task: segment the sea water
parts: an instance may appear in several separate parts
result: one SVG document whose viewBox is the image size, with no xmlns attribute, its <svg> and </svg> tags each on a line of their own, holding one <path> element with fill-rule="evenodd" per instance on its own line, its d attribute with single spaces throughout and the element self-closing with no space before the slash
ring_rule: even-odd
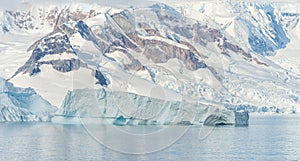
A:
<svg viewBox="0 0 300 161">
<path fill-rule="evenodd" d="M 54 161 L 61 160 L 179 160 L 265 160 L 300 160 L 300 115 L 251 115 L 250 120 L 250 125 L 246 127 L 222 126 L 218 127 L 188 126 L 171 125 L 165 126 L 158 126 L 154 125 L 148 126 L 116 126 L 109 124 L 97 124 L 85 126 L 84 124 L 34 123 L 0 123 L 0 160 L 50 160 Z M 147 149 L 150 140 L 144 140 L 134 139 L 138 136 L 145 136 L 145 138 L 155 133 L 159 133 L 162 139 L 154 139 L 150 142 L 154 145 L 160 145 L 164 141 L 171 138 L 174 135 L 182 134 L 174 140 L 170 140 L 171 144 L 159 147 L 151 153 Z M 123 138 L 114 131 L 115 128 L 132 135 L 128 138 Z M 170 133 L 165 133 L 160 131 L 171 126 L 175 129 Z M 145 149 L 145 154 L 131 154 L 141 149 Z M 126 147 L 126 151 L 118 150 L 118 147 Z M 108 141 L 103 143 L 101 139 Z M 108 145 L 113 143 L 113 146 Z"/>
</svg>

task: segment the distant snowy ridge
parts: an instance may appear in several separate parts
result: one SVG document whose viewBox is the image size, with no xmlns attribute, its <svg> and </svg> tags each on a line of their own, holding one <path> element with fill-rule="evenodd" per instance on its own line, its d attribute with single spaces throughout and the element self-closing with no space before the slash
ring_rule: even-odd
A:
<svg viewBox="0 0 300 161">
<path fill-rule="evenodd" d="M 275 55 L 277 50 L 280 49 L 285 48 L 290 41 L 291 36 L 289 31 L 296 27 L 296 24 L 299 23 L 300 5 L 295 2 L 269 2 L 232 1 L 226 0 L 228 1 L 201 1 L 203 2 L 194 1 L 174 3 L 170 3 L 170 5 L 176 8 L 188 17 L 196 19 L 213 26 L 219 27 L 225 33 L 235 38 L 243 48 L 246 47 L 251 49 L 252 51 L 265 56 L 268 55 Z"/>
</svg>

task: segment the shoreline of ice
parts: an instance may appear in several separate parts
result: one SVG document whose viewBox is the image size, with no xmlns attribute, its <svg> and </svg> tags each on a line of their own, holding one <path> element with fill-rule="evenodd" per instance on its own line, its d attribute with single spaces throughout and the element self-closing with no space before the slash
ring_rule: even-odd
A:
<svg viewBox="0 0 300 161">
<path fill-rule="evenodd" d="M 73 117 L 86 118 L 108 118 L 113 119 L 111 123 L 119 126 L 132 125 L 195 125 L 203 123 L 204 125 L 211 126 L 225 125 L 248 126 L 249 116 L 247 112 L 237 112 L 221 107 L 215 107 L 212 105 L 197 103 L 192 103 L 184 101 L 168 101 L 126 92 L 111 91 L 104 88 L 98 89 L 77 89 L 68 92 L 63 102 L 61 107 L 56 113 L 56 117 L 52 118 L 55 120 L 58 117 L 64 117 L 69 118 Z"/>
</svg>

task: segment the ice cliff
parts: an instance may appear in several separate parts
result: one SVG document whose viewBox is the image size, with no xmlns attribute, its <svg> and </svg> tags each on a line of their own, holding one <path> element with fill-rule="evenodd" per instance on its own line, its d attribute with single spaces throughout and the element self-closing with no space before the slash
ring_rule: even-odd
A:
<svg viewBox="0 0 300 161">
<path fill-rule="evenodd" d="M 57 109 L 57 108 L 53 106 L 36 93 L 32 88 L 22 88 L 14 87 L 12 83 L 9 82 L 2 78 L 0 78 L 0 122 L 11 121 L 49 121 Z"/>
<path fill-rule="evenodd" d="M 78 89 L 68 92 L 60 109 L 56 112 L 56 116 L 89 118 L 105 118 L 114 119 L 114 124 L 119 125 L 151 125 L 156 124 L 163 125 L 176 124 L 183 125 L 200 124 L 206 122 L 206 125 L 227 125 L 229 124 L 248 125 L 248 113 L 239 113 L 238 115 L 233 111 L 228 110 L 224 108 L 217 108 L 210 105 L 199 103 L 192 103 L 184 101 L 169 101 L 139 95 L 132 93 L 113 91 L 108 90 L 104 88 L 98 89 Z"/>
</svg>

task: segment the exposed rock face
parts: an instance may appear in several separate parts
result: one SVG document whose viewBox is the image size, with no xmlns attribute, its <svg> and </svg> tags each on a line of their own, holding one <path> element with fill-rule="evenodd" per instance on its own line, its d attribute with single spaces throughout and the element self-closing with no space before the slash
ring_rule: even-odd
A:
<svg viewBox="0 0 300 161">
<path fill-rule="evenodd" d="M 32 22 L 33 17 L 30 16 L 30 12 L 24 12 L 16 11 L 18 12 L 9 11 L 5 11 L 4 15 L 8 17 L 10 17 L 14 20 L 13 23 L 15 25 L 19 28 L 21 29 L 30 30 L 35 29 L 34 27 L 34 23 Z M 8 31 L 10 30 L 10 26 L 5 26 L 4 24 L 4 29 L 5 27 L 7 32 Z"/>
<path fill-rule="evenodd" d="M 132 18 L 133 17 L 132 13 L 127 10 L 113 15 L 111 16 L 113 21 L 123 30 L 128 37 L 125 37 L 119 34 L 112 34 L 119 37 L 116 37 L 121 40 L 113 45 L 135 49 L 136 47 L 131 41 L 135 42 L 139 48 L 143 49 L 143 54 L 155 63 L 163 63 L 172 58 L 176 58 L 183 61 L 186 67 L 191 70 L 195 70 L 206 67 L 205 60 L 204 62 L 205 56 L 194 47 L 188 40 L 198 43 L 203 46 L 206 46 L 208 42 L 213 42 L 217 43 L 219 48 L 223 51 L 222 53 L 229 56 L 227 51 L 230 50 L 236 53 L 242 54 L 247 61 L 252 61 L 253 56 L 245 51 L 237 45 L 230 43 L 219 30 L 207 27 L 206 25 L 202 25 L 196 22 L 193 22 L 182 16 L 174 10 L 172 11 L 177 13 L 173 18 L 162 10 L 158 10 L 157 7 L 152 6 L 154 15 L 157 16 L 160 21 L 156 22 L 156 23 L 168 26 L 168 33 L 165 35 L 158 31 L 155 26 L 142 21 L 137 21 L 141 19 L 136 17 Z M 145 36 L 156 36 L 156 39 L 151 39 L 142 37 L 140 31 L 144 31 L 147 35 Z M 259 62 L 261 61 L 254 61 L 261 65 L 268 65 Z M 108 28 L 113 33 L 119 31 L 114 31 L 114 29 Z M 187 47 L 185 48 L 175 44 L 181 44 Z M 166 39 L 171 40 L 172 43 L 167 43 Z M 182 40 L 179 38 L 183 36 L 186 40 Z M 151 14 L 151 12 L 147 12 L 147 14 Z"/>
<path fill-rule="evenodd" d="M 196 35 L 194 38 L 196 42 L 198 42 L 202 45 L 207 45 L 208 42 L 214 42 L 218 41 L 218 40 L 223 38 L 223 36 L 220 31 L 216 29 L 210 28 L 206 26 L 201 25 L 198 23 L 199 24 L 195 24 L 193 27 L 194 30 Z"/>
<path fill-rule="evenodd" d="M 126 34 L 134 33 L 136 28 L 135 27 L 135 21 L 134 23 L 135 17 L 127 10 L 125 10 L 119 13 L 120 14 L 115 14 L 111 16 L 114 21 L 117 22 L 120 27 L 124 30 Z"/>
<path fill-rule="evenodd" d="M 88 65 L 79 59 L 76 54 L 71 44 L 67 35 L 60 29 L 58 29 L 55 31 L 34 43 L 29 49 L 32 49 L 32 54 L 25 64 L 16 71 L 12 78 L 21 73 L 25 74 L 29 73 L 30 76 L 35 76 L 41 72 L 41 66 L 46 65 L 51 65 L 53 69 L 54 69 L 60 72 L 69 72 L 77 70 L 81 68 L 86 68 L 91 70 L 91 75 L 99 81 L 96 83 L 105 86 L 107 86 L 109 82 L 99 70 L 95 71 L 88 67 Z M 83 38 L 90 40 L 92 36 L 90 34 L 92 33 L 85 32 L 87 29 L 83 30 L 84 26 L 88 28 L 85 23 L 79 22 L 77 27 L 83 27 L 79 31 Z M 51 56 L 51 58 L 47 58 L 47 56 Z M 64 55 L 64 58 L 61 57 Z"/>
<path fill-rule="evenodd" d="M 95 70 L 97 71 L 93 71 L 92 74 L 98 81 L 97 80 L 96 84 L 100 84 L 102 86 L 107 86 L 109 83 L 107 79 L 105 77 L 99 70 Z"/>
<path fill-rule="evenodd" d="M 81 19 L 76 25 L 76 26 L 78 29 L 78 31 L 83 38 L 89 41 L 93 41 L 94 40 L 92 31 L 90 29 L 87 25 L 88 24 L 84 23 Z"/>
<path fill-rule="evenodd" d="M 196 70 L 200 68 L 205 68 L 206 66 L 205 62 L 201 61 L 199 57 L 204 57 L 194 48 L 188 49 L 176 46 L 176 45 L 165 42 L 167 41 L 152 39 L 145 39 L 139 36 L 139 34 L 135 31 L 136 27 L 134 23 L 130 18 L 133 16 L 127 10 L 126 12 L 122 12 L 118 14 L 113 15 L 112 18 L 119 26 L 122 30 L 126 31 L 127 36 L 141 48 L 144 50 L 143 54 L 149 59 L 156 63 L 163 63 L 167 62 L 170 58 L 176 58 L 183 61 L 187 68 L 191 70 Z M 145 23 L 139 23 L 139 27 L 145 27 L 144 30 L 152 35 L 160 35 L 159 32 L 149 26 Z M 136 48 L 136 46 L 129 41 L 127 37 L 122 37 L 122 44 L 127 47 L 132 48 Z M 158 36 L 164 39 L 167 37 Z M 190 44 L 186 42 L 187 45 L 192 46 Z M 179 42 L 174 41 L 177 43 Z"/>
<path fill-rule="evenodd" d="M 45 62 L 41 62 L 41 66 L 43 64 L 51 64 L 54 69 L 61 72 L 69 72 L 74 70 L 78 70 L 80 67 L 87 68 L 87 65 L 79 60 L 77 59 L 71 58 L 73 59 L 61 60 L 53 60 Z"/>
<path fill-rule="evenodd" d="M 41 71 L 40 68 L 43 64 L 50 64 L 56 70 L 63 72 L 68 72 L 72 70 L 77 70 L 80 66 L 85 67 L 87 66 L 79 60 L 72 59 L 72 55 L 75 55 L 67 35 L 63 34 L 63 33 L 58 31 L 53 33 L 52 34 L 45 37 L 37 42 L 35 47 L 32 52 L 32 54 L 28 61 L 26 62 L 24 66 L 20 67 L 13 77 L 18 74 L 21 73 L 26 74 L 24 73 L 29 73 L 30 76 L 33 76 L 37 74 Z M 56 55 L 58 59 L 52 60 L 43 60 L 44 56 L 45 57 L 51 55 Z M 71 59 L 61 60 L 58 58 L 63 54 L 68 54 Z"/>
<path fill-rule="evenodd" d="M 67 23 L 74 22 L 87 18 L 90 18 L 100 14 L 99 13 L 92 9 L 90 11 L 86 12 L 80 10 L 72 11 L 68 8 L 60 8 L 56 7 L 52 8 L 48 8 L 40 8 L 36 9 L 38 13 L 34 13 L 31 11 L 5 11 L 4 14 L 5 20 L 3 24 L 2 25 L 2 29 L 4 32 L 8 32 L 11 30 L 36 31 L 42 30 L 49 27 L 49 32 L 50 32 L 57 29 L 57 28 L 64 27 L 65 29 Z"/>
<path fill-rule="evenodd" d="M 142 40 L 142 44 L 138 44 L 145 48 L 143 53 L 147 58 L 151 60 L 155 63 L 164 63 L 168 61 L 168 60 L 172 58 L 176 58 L 183 61 L 187 69 L 196 70 L 200 68 L 205 68 L 206 66 L 205 62 L 200 60 L 196 54 L 191 51 L 187 49 L 180 48 L 173 45 L 171 45 L 162 41 L 150 40 Z"/>
</svg>

